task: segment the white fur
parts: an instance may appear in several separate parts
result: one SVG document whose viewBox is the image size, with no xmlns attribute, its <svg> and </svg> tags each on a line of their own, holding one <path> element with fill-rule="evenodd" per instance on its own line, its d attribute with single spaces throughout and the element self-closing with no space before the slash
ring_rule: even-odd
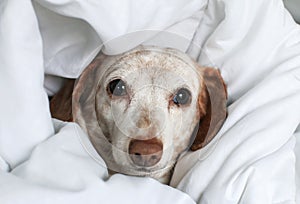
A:
<svg viewBox="0 0 300 204">
<path fill-rule="evenodd" d="M 202 80 L 199 68 L 194 61 L 181 52 L 171 49 L 163 49 L 152 47 L 138 47 L 138 48 L 118 56 L 102 56 L 102 64 L 94 68 L 88 68 L 79 80 L 78 84 L 89 83 L 93 83 L 89 87 L 83 86 L 77 88 L 78 95 L 73 97 L 74 107 L 73 111 L 76 121 L 85 129 L 97 151 L 102 157 L 112 171 L 118 172 L 131 175 L 148 176 L 155 178 L 163 182 L 168 182 L 169 174 L 179 155 L 188 147 L 193 130 L 199 120 L 198 105 L 198 95 L 201 89 L 200 85 Z M 161 160 L 154 166 L 142 169 L 134 164 L 129 157 L 128 149 L 129 143 L 132 138 L 139 139 L 148 139 L 156 137 L 162 141 L 163 145 L 163 152 Z M 107 91 L 107 85 L 113 79 L 121 79 L 126 82 L 129 98 L 110 97 Z M 178 89 L 184 87 L 190 89 L 192 96 L 191 104 L 182 108 L 175 105 L 169 105 L 171 97 Z M 146 116 L 152 123 L 148 126 L 142 121 Z"/>
</svg>

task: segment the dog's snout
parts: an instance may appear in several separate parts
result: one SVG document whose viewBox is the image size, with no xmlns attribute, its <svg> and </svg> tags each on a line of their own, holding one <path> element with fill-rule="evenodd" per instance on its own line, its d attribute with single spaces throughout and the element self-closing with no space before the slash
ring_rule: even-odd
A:
<svg viewBox="0 0 300 204">
<path fill-rule="evenodd" d="M 163 145 L 161 141 L 156 138 L 152 138 L 154 139 L 144 140 L 132 140 L 129 145 L 129 151 L 130 157 L 134 164 L 138 165 L 139 166 L 148 167 L 153 166 L 159 162 L 162 156 L 163 149 Z"/>
</svg>

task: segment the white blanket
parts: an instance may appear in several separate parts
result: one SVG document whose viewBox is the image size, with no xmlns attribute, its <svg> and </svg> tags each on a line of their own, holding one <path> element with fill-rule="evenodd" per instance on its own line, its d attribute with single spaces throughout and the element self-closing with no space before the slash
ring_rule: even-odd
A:
<svg viewBox="0 0 300 204">
<path fill-rule="evenodd" d="M 21 203 L 167 203 L 296 203 L 296 196 L 300 203 L 300 192 L 296 190 L 296 183 L 299 183 L 299 157 L 299 144 L 293 151 L 296 143 L 295 136 L 300 136 L 296 129 L 300 122 L 300 29 L 285 9 L 281 0 L 262 1 L 258 0 L 193 0 L 189 1 L 179 0 L 154 1 L 150 0 L 89 1 L 83 0 L 1 0 L 0 6 L 0 203 Z M 54 83 L 57 79 L 49 76 L 78 77 L 84 68 L 101 48 L 108 54 L 115 54 L 134 47 L 141 43 L 175 47 L 184 51 L 197 59 L 200 64 L 214 66 L 219 68 L 228 86 L 229 98 L 229 115 L 223 127 L 215 139 L 204 149 L 183 155 L 177 164 L 171 183 L 174 188 L 159 183 L 149 178 L 140 178 L 118 175 L 109 178 L 103 160 L 96 154 L 87 137 L 76 124 L 52 121 L 49 112 L 46 92 L 43 87 L 43 81 L 48 93 L 52 94 L 60 87 Z M 165 29 L 170 32 L 158 32 Z M 44 73 L 48 75 L 44 81 Z"/>
</svg>

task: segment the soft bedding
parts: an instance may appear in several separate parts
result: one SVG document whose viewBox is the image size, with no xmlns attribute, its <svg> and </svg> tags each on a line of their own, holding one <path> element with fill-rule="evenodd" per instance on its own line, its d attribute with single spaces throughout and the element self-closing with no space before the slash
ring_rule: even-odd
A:
<svg viewBox="0 0 300 204">
<path fill-rule="evenodd" d="M 183 0 L 161 1 L 144 0 L 136 1 L 124 0 L 120 1 L 48 0 L 1 0 L 0 6 L 0 203 L 177 203 L 293 203 L 300 202 L 299 179 L 299 135 L 300 111 L 300 28 L 285 9 L 281 0 L 262 1 L 258 0 L 192 0 L 188 2 Z M 219 68 L 227 84 L 229 97 L 228 108 L 228 117 L 222 129 L 211 143 L 203 149 L 182 155 L 175 168 L 170 187 L 149 178 L 137 178 L 118 174 L 109 178 L 105 163 L 95 152 L 86 135 L 76 124 L 52 120 L 49 113 L 47 93 L 51 95 L 60 87 L 62 77 L 76 78 L 101 49 L 108 54 L 115 54 L 128 50 L 141 43 L 163 46 L 172 46 L 188 53 L 201 64 Z"/>
</svg>

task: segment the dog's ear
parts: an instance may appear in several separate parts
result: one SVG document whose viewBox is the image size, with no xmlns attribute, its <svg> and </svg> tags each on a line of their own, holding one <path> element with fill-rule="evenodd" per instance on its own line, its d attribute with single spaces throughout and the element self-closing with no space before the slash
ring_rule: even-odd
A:
<svg viewBox="0 0 300 204">
<path fill-rule="evenodd" d="M 80 77 L 76 80 L 73 92 L 72 103 L 72 113 L 74 122 L 76 122 L 81 125 L 82 128 L 86 130 L 86 123 L 91 124 L 93 120 L 98 121 L 95 115 L 95 99 L 96 91 L 98 87 L 99 77 L 102 75 L 97 72 L 100 72 L 102 63 L 106 57 L 103 53 L 99 53 L 94 59 L 82 73 Z"/>
<path fill-rule="evenodd" d="M 198 101 L 200 116 L 200 121 L 195 130 L 195 138 L 191 148 L 192 152 L 193 151 L 197 150 L 203 147 L 210 142 L 221 128 L 227 116 L 227 111 L 226 107 L 227 99 L 227 93 L 226 86 L 218 69 L 210 68 L 200 68 L 203 69 L 203 79 L 201 83 L 201 90 L 198 97 Z"/>
<path fill-rule="evenodd" d="M 67 121 L 71 122 L 73 121 L 72 112 L 72 94 L 74 86 L 75 79 L 66 79 L 66 80 L 63 86 L 59 91 L 59 92 L 54 95 L 50 101 L 50 110 L 52 117 L 63 121 Z"/>
<path fill-rule="evenodd" d="M 104 57 L 100 53 L 88 66 L 77 80 L 73 79 L 66 79 L 64 86 L 51 98 L 50 103 L 50 110 L 52 117 L 63 121 L 74 122 L 76 121 L 76 114 L 80 108 L 79 105 L 84 105 L 86 100 L 88 100 L 89 94 L 91 94 L 93 88 L 97 85 L 94 84 L 97 83 L 95 79 L 95 68 L 100 65 Z"/>
</svg>

